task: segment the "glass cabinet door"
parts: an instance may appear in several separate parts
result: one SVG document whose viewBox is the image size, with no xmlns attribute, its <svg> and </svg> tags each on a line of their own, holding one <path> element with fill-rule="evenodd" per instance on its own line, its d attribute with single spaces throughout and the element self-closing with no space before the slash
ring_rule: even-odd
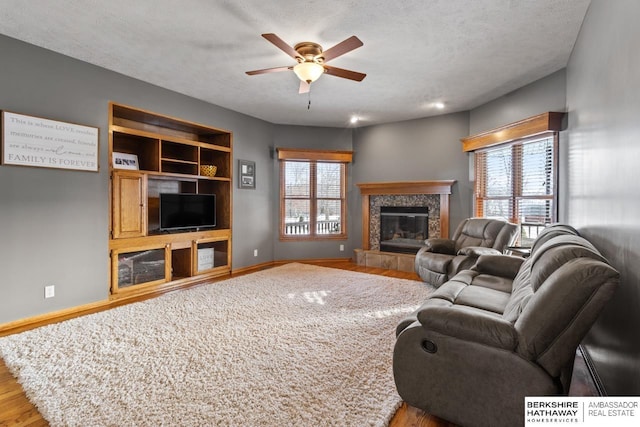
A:
<svg viewBox="0 0 640 427">
<path fill-rule="evenodd" d="M 114 293 L 121 289 L 143 284 L 156 284 L 166 282 L 168 276 L 167 271 L 170 271 L 170 263 L 167 258 L 168 248 L 162 245 L 162 247 L 123 252 L 117 251 L 113 251 L 114 277 Z"/>
</svg>

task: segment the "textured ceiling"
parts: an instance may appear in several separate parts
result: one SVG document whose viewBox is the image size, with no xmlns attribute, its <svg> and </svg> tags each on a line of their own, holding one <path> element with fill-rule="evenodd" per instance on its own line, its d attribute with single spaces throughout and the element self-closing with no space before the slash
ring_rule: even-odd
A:
<svg viewBox="0 0 640 427">
<path fill-rule="evenodd" d="M 588 6 L 589 0 L 332 0 L 311 1 L 223 0 L 3 0 L 0 4 L 0 33 L 221 106 L 275 123 L 344 127 L 354 113 L 361 118 L 360 125 L 397 121 L 471 109 L 565 67 Z M 366 73 L 367 77 L 360 83 L 324 74 L 311 88 L 311 108 L 307 110 L 308 94 L 298 94 L 298 81 L 292 71 L 247 77 L 244 71 L 295 64 L 293 59 L 261 37 L 261 33 L 275 33 L 291 45 L 304 41 L 315 41 L 327 49 L 352 35 L 359 37 L 365 45 L 332 61 L 330 65 Z M 445 103 L 445 110 L 437 110 L 431 104 L 437 101 Z"/>
</svg>

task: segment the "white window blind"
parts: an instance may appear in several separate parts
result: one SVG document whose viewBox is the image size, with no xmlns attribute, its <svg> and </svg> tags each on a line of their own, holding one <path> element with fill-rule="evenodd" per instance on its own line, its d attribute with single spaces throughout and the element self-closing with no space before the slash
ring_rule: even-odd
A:
<svg viewBox="0 0 640 427">
<path fill-rule="evenodd" d="M 556 173 L 555 157 L 557 144 L 555 135 L 540 139 L 521 141 L 480 150 L 475 152 L 475 182 L 476 216 L 502 218 L 521 225 L 521 244 L 525 245 L 531 242 L 545 225 L 556 221 L 555 191 Z"/>
</svg>

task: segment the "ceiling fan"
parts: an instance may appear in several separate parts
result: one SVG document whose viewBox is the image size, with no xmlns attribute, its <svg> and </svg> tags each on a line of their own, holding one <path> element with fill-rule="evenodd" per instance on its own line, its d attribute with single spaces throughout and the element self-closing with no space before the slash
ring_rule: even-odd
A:
<svg viewBox="0 0 640 427">
<path fill-rule="evenodd" d="M 366 74 L 326 65 L 327 62 L 353 50 L 363 45 L 362 41 L 354 35 L 323 52 L 322 46 L 313 42 L 301 42 L 292 47 L 275 34 L 271 33 L 261 35 L 266 39 L 293 58 L 297 61 L 296 65 L 263 69 L 251 71 L 247 71 L 246 74 L 253 75 L 293 70 L 301 81 L 299 89 L 299 93 L 305 93 L 309 92 L 311 83 L 315 81 L 324 73 L 331 75 L 356 81 L 362 81 L 366 76 Z"/>
</svg>

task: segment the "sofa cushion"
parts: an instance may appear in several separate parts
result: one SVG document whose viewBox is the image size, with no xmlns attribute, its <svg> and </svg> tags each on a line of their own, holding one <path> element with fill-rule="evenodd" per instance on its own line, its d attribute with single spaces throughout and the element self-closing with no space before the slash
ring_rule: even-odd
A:
<svg viewBox="0 0 640 427">
<path fill-rule="evenodd" d="M 438 300 L 445 301 L 449 304 L 473 307 L 486 310 L 501 315 L 509 299 L 511 288 L 511 281 L 508 279 L 485 275 L 480 274 L 473 270 L 463 270 L 432 293 L 427 300 Z"/>
<path fill-rule="evenodd" d="M 597 317 L 604 302 L 608 300 L 616 286 L 619 275 L 617 271 L 607 264 L 590 258 L 582 257 L 569 260 L 550 275 L 538 290 L 534 292 L 515 323 L 519 334 L 518 353 L 530 360 L 536 360 L 553 376 L 557 375 L 561 367 L 572 357 L 572 353 Z"/>
<path fill-rule="evenodd" d="M 472 221 L 468 221 L 464 224 L 459 237 L 455 238 L 456 242 L 456 251 L 467 246 L 472 246 L 493 247 L 496 237 L 504 226 L 505 223 L 490 219 L 476 218 Z"/>
<path fill-rule="evenodd" d="M 431 299 L 441 299 L 446 301 L 450 303 L 455 303 L 458 296 L 464 289 L 468 287 L 468 284 L 461 281 L 455 280 L 456 276 L 452 279 L 448 280 L 444 286 L 441 286 L 432 293 L 428 298 Z"/>
<path fill-rule="evenodd" d="M 459 293 L 455 301 L 455 305 L 462 305 L 492 312 L 497 314 L 502 315 L 510 297 L 510 293 L 504 292 L 497 290 L 480 286 L 468 286 Z"/>
<path fill-rule="evenodd" d="M 557 236 L 564 235 L 572 235 L 579 236 L 578 232 L 572 227 L 568 225 L 562 224 L 554 224 L 544 228 L 538 235 L 534 241 L 531 248 L 532 253 L 536 251 L 541 245 L 550 239 Z"/>
<path fill-rule="evenodd" d="M 576 258 L 588 258 L 600 261 L 606 263 L 606 259 L 600 255 L 593 245 L 581 237 L 569 235 L 562 235 L 551 238 L 539 247 L 531 256 L 531 285 L 534 292 L 544 283 L 550 275 L 563 265 L 569 261 Z"/>
<path fill-rule="evenodd" d="M 568 244 L 585 247 L 585 248 L 589 249 L 599 255 L 598 250 L 587 240 L 579 236 L 568 234 L 559 234 L 547 239 L 543 243 L 534 246 L 536 249 L 532 251 L 531 257 L 534 263 L 544 254 L 544 252 L 555 247 L 560 247 Z"/>
<path fill-rule="evenodd" d="M 473 286 L 486 288 L 503 292 L 504 293 L 511 294 L 512 288 L 512 280 L 508 278 L 486 274 L 478 274 L 473 280 L 472 284 Z"/>
<path fill-rule="evenodd" d="M 527 258 L 522 264 L 521 268 L 514 279 L 512 286 L 511 296 L 503 314 L 506 321 L 515 322 L 526 305 L 533 292 L 533 290 L 530 284 L 531 268 L 532 258 Z"/>
</svg>

